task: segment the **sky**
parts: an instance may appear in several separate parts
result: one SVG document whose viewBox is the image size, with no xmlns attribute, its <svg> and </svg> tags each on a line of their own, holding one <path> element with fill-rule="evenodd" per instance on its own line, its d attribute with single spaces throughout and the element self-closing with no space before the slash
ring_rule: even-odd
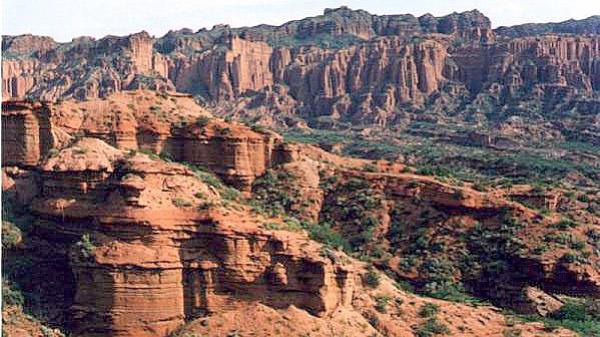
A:
<svg viewBox="0 0 600 337">
<path fill-rule="evenodd" d="M 477 8 L 490 18 L 494 27 L 532 22 L 554 22 L 572 19 L 581 19 L 594 15 L 600 15 L 600 0 L 417 0 L 347 0 L 343 1 L 329 0 L 175 0 L 2 0 L 2 35 L 14 35 L 27 33 L 50 36 L 63 43 L 79 36 L 92 36 L 98 38 L 108 35 L 126 35 L 144 30 L 155 36 L 162 36 L 170 30 L 190 28 L 194 31 L 204 27 L 209 28 L 216 24 L 226 23 L 233 27 L 250 26 L 263 23 L 275 25 L 279 25 L 287 21 L 322 14 L 324 8 L 334 8 L 345 5 L 353 9 L 364 9 L 373 14 L 401 14 L 410 13 L 417 16 L 428 13 L 438 16 Z"/>
</svg>

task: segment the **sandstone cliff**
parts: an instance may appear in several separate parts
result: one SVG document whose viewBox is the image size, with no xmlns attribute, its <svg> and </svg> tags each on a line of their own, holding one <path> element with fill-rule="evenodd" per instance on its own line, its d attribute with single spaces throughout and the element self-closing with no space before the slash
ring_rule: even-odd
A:
<svg viewBox="0 0 600 337">
<path fill-rule="evenodd" d="M 531 36 L 552 33 L 575 34 L 581 35 L 592 34 L 600 34 L 600 16 L 595 15 L 581 20 L 577 20 L 571 19 L 566 21 L 551 23 L 532 23 L 513 26 L 508 27 L 504 26 L 496 28 L 495 32 L 501 35 L 510 37 Z"/>
<path fill-rule="evenodd" d="M 554 234 L 555 215 L 540 219 L 536 211 L 508 200 L 547 205 L 557 211 L 561 203 L 559 194 L 537 195 L 526 189 L 485 193 L 409 172 L 404 164 L 339 157 L 313 146 L 286 143 L 274 133 L 215 118 L 186 95 L 162 92 L 134 91 L 83 102 L 68 100 L 54 103 L 6 102 L 2 117 L 11 137 L 3 137 L 3 147 L 7 149 L 3 170 L 3 192 L 27 219 L 29 239 L 6 258 L 31 257 L 24 270 L 18 261 L 4 260 L 41 302 L 52 303 L 51 321 L 80 336 L 165 336 L 171 333 L 201 333 L 215 336 L 237 331 L 273 336 L 287 333 L 300 336 L 310 324 L 316 336 L 335 336 L 351 330 L 361 337 L 379 333 L 394 336 L 412 335 L 431 322 L 419 315 L 419 308 L 432 301 L 442 308 L 438 318 L 451 333 L 474 336 L 485 334 L 500 336 L 510 323 L 493 309 L 428 299 L 398 289 L 390 279 L 345 254 L 368 254 L 372 264 L 388 271 L 390 275 L 420 285 L 448 281 L 482 285 L 480 295 L 530 313 L 541 308 L 519 294 L 545 294 L 532 288 L 532 282 L 546 290 L 596 297 L 600 286 L 594 255 L 587 260 L 565 261 L 569 248 L 562 245 L 541 253 L 530 252 L 541 235 Z M 478 273 L 486 264 L 439 275 L 433 271 L 453 265 L 467 252 L 481 257 L 482 237 L 466 242 L 459 238 L 502 226 L 506 213 L 525 226 L 515 236 L 527 238 L 524 252 L 511 254 L 513 272 L 490 280 Z M 271 323 L 240 327 L 240 316 L 249 311 L 258 319 L 290 322 L 276 331 Z M 517 325 L 523 336 L 546 335 L 540 324 Z M 573 243 L 581 239 L 592 222 L 571 232 Z M 416 255 L 414 243 L 435 247 Z M 246 194 L 224 185 L 213 173 Z M 572 336 L 564 329 L 549 334 Z"/>
<path fill-rule="evenodd" d="M 38 168 L 40 192 L 30 205 L 35 221 L 35 237 L 54 239 L 57 244 L 54 254 L 65 254 L 73 275 L 74 296 L 69 303 L 70 331 L 78 336 L 165 336 L 176 331 L 214 336 L 233 333 L 244 333 L 276 336 L 284 332 L 294 336 L 306 333 L 308 325 L 316 336 L 334 336 L 351 331 L 358 336 L 369 336 L 376 333 L 398 336 L 412 335 L 427 320 L 418 312 L 432 303 L 443 309 L 435 319 L 446 323 L 460 317 L 460 324 L 450 324 L 447 331 L 468 336 L 501 335 L 508 323 L 503 316 L 486 307 L 478 308 L 425 298 L 399 291 L 386 276 L 375 276 L 362 263 L 308 239 L 306 233 L 294 229 L 280 219 L 257 214 L 223 186 L 206 179 L 208 173 L 140 153 L 119 150 L 96 138 L 81 138 L 49 158 Z M 545 336 L 542 325 L 519 324 L 511 328 L 520 330 L 523 336 Z M 287 160 L 307 160 L 305 151 L 290 150 Z M 256 325 L 241 324 L 248 316 L 257 318 Z M 566 330 L 556 330 L 553 336 L 574 336 Z M 287 321 L 275 331 L 273 322 Z M 381 298 L 387 299 L 382 309 Z"/>
<path fill-rule="evenodd" d="M 529 111 L 536 114 L 541 104 L 548 113 L 557 114 L 566 109 L 585 115 L 599 108 L 593 93 L 598 90 L 599 57 L 598 38 L 592 30 L 588 36 L 549 35 L 533 38 L 521 38 L 504 30 L 492 31 L 490 21 L 478 11 L 452 14 L 444 17 L 401 15 L 379 16 L 346 8 L 327 9 L 321 16 L 290 22 L 278 27 L 266 26 L 239 28 L 220 26 L 194 32 L 188 29 L 173 31 L 160 38 L 154 38 L 143 32 L 124 37 L 108 36 L 99 40 L 80 38 L 66 44 L 57 44 L 47 38 L 28 36 L 8 37 L 3 45 L 3 97 L 31 96 L 44 99 L 73 98 L 81 100 L 108 96 L 112 93 L 139 88 L 174 90 L 193 94 L 229 115 L 245 115 L 251 118 L 270 116 L 279 124 L 288 124 L 285 118 L 296 116 L 312 121 L 320 117 L 334 122 L 338 120 L 383 125 L 398 123 L 408 115 L 415 119 L 421 110 L 449 116 L 466 113 L 482 116 L 494 109 L 513 113 L 516 102 L 525 101 Z M 575 100 L 583 102 L 574 106 L 568 105 Z M 496 34 L 504 34 L 502 39 L 495 40 Z M 550 30 L 556 33 L 567 32 L 562 30 Z"/>
<path fill-rule="evenodd" d="M 38 165 L 49 155 L 50 148 L 60 148 L 83 136 L 92 136 L 103 140 L 120 149 L 127 150 L 143 150 L 175 160 L 187 162 L 209 168 L 231 184 L 244 191 L 248 191 L 253 180 L 264 173 L 266 169 L 280 161 L 282 138 L 271 132 L 256 132 L 239 123 L 228 123 L 211 117 L 209 113 L 194 102 L 189 96 L 145 91 L 116 93 L 103 100 L 90 100 L 85 102 L 67 101 L 44 105 L 10 101 L 3 105 L 3 165 Z"/>
<path fill-rule="evenodd" d="M 224 209 L 218 191 L 203 182 L 188 168 L 138 154 L 130 155 L 112 148 L 99 140 L 84 138 L 47 161 L 42 168 L 42 192 L 31 208 L 39 215 L 48 231 L 59 231 L 66 236 L 77 237 L 90 232 L 94 241 L 93 253 L 86 251 L 89 247 L 73 247 L 71 262 L 77 286 L 73 307 L 76 333 L 84 335 L 141 336 L 163 336 L 183 323 L 200 315 L 227 310 L 244 301 L 259 301 L 275 307 L 294 305 L 316 314 L 323 314 L 347 302 L 352 295 L 351 281 L 344 267 L 319 257 L 317 248 L 305 239 L 289 234 L 280 234 L 260 230 L 261 220 L 252 218 L 242 211 Z M 89 227 L 84 225 L 92 216 L 97 226 Z M 199 210 L 200 205 L 212 205 L 203 210 Z"/>
<path fill-rule="evenodd" d="M 597 267 L 596 245 L 585 233 L 596 230 L 600 224 L 594 214 L 583 212 L 569 220 L 562 219 L 558 206 L 564 198 L 560 191 L 537 192 L 527 186 L 483 192 L 438 178 L 416 175 L 402 165 L 362 160 L 347 160 L 306 145 L 297 151 L 295 161 L 276 167 L 255 182 L 253 192 L 273 212 L 286 212 L 304 220 L 332 228 L 344 238 L 334 243 L 364 257 L 369 257 L 378 265 L 425 292 L 433 294 L 443 293 L 451 288 L 464 286 L 498 305 L 530 313 L 536 311 L 527 300 L 528 287 L 539 287 L 551 293 L 594 297 L 600 296 L 600 274 Z M 550 215 L 542 215 L 538 209 L 545 209 Z"/>
</svg>

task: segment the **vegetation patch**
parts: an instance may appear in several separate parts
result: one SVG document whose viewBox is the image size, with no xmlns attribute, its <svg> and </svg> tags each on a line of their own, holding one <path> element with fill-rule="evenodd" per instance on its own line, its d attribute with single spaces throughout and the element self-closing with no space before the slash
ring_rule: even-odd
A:
<svg viewBox="0 0 600 337">
<path fill-rule="evenodd" d="M 573 299 L 568 301 L 557 311 L 552 313 L 545 317 L 535 315 L 525 316 L 517 316 L 521 319 L 528 322 L 543 322 L 547 331 L 553 331 L 560 327 L 568 329 L 576 332 L 580 335 L 594 337 L 600 336 L 600 300 L 596 299 Z"/>
</svg>

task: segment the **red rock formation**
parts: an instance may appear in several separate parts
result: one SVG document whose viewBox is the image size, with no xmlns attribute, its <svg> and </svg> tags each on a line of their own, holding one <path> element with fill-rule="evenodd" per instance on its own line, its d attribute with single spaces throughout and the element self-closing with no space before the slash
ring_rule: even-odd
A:
<svg viewBox="0 0 600 337">
<path fill-rule="evenodd" d="M 273 84 L 273 76 L 270 70 L 270 61 L 273 49 L 263 42 L 253 42 L 241 39 L 237 37 L 232 37 L 226 42 L 224 50 L 218 50 L 214 52 L 201 54 L 190 58 L 185 55 L 181 55 L 172 61 L 169 73 L 178 91 L 189 92 L 189 88 L 201 85 L 211 97 L 224 99 L 236 97 L 249 90 L 258 91 Z"/>
<path fill-rule="evenodd" d="M 2 103 L 2 161 L 3 165 L 21 165 L 30 166 L 37 165 L 41 158 L 45 156 L 50 148 L 54 145 L 54 141 L 49 120 L 49 116 L 50 112 L 45 104 L 35 103 L 35 104 L 23 101 L 10 101 Z"/>
<path fill-rule="evenodd" d="M 183 149 L 181 160 L 209 168 L 231 184 L 243 191 L 249 191 L 253 180 L 264 173 L 266 169 L 276 163 L 278 147 L 282 141 L 281 137 L 273 133 L 257 133 L 242 125 L 214 120 L 201 127 L 193 125 L 185 131 L 182 137 Z"/>
<path fill-rule="evenodd" d="M 71 262 L 78 286 L 73 308 L 76 333 L 87 336 L 164 336 L 186 321 L 206 313 L 229 311 L 246 301 L 258 301 L 277 308 L 291 305 L 308 310 L 314 314 L 323 315 L 338 307 L 349 303 L 353 287 L 349 272 L 341 265 L 319 255 L 317 246 L 298 234 L 260 230 L 261 220 L 249 214 L 247 210 L 227 210 L 220 205 L 219 192 L 205 184 L 184 166 L 153 160 L 144 155 L 129 156 L 97 139 L 83 138 L 42 165 L 42 195 L 33 202 L 33 210 L 44 222 L 46 229 L 66 235 L 80 235 L 91 231 L 95 240 L 93 253 L 75 245 Z M 209 202 L 215 204 L 206 210 L 198 210 L 198 205 Z"/>
<path fill-rule="evenodd" d="M 265 221 L 281 221 L 253 214 L 247 206 L 225 199 L 220 190 L 205 183 L 185 166 L 115 149 L 98 139 L 82 138 L 49 159 L 40 167 L 42 192 L 31 204 L 32 215 L 36 217 L 36 233 L 71 242 L 82 239 L 70 247 L 70 266 L 75 277 L 76 293 L 71 309 L 72 331 L 76 336 L 165 336 L 179 329 L 184 322 L 201 319 L 183 330 L 196 331 L 215 336 L 231 330 L 240 320 L 223 320 L 224 317 L 237 317 L 243 312 L 267 319 L 269 328 L 260 321 L 244 327 L 244 331 L 272 335 L 273 320 L 285 314 L 289 323 L 281 326 L 303 332 L 308 324 L 315 329 L 328 328 L 321 334 L 328 336 L 344 331 L 355 331 L 358 336 L 367 336 L 377 331 L 401 337 L 412 332 L 411 322 L 419 321 L 417 310 L 427 302 L 434 301 L 443 308 L 443 321 L 460 316 L 468 330 L 461 330 L 465 336 L 478 336 L 484 331 L 498 335 L 506 326 L 503 317 L 487 308 L 476 308 L 423 298 L 399 291 L 388 278 L 381 276 L 378 286 L 363 284 L 365 269 L 363 264 L 309 240 L 304 233 L 260 228 Z M 539 326 L 519 325 L 525 336 L 546 335 Z M 374 310 L 376 299 L 383 295 L 391 299 L 385 312 Z M 302 149 L 289 149 L 289 158 L 304 155 Z M 556 331 L 562 336 L 573 336 L 563 330 Z M 459 327 L 451 324 L 450 331 L 457 332 Z"/>
<path fill-rule="evenodd" d="M 37 36 L 29 34 L 23 34 L 25 35 L 11 36 L 2 36 L 2 51 L 8 54 L 12 55 L 25 54 L 33 52 L 44 52 L 56 47 L 57 43 L 50 37 L 44 36 Z"/>
<path fill-rule="evenodd" d="M 326 11 L 323 16 L 290 22 L 278 27 L 262 26 L 234 29 L 227 26 L 219 26 L 194 33 L 189 30 L 173 31 L 158 40 L 143 32 L 124 37 L 109 36 L 97 41 L 88 38 L 78 39 L 60 48 L 32 37 L 13 38 L 3 48 L 17 56 L 3 59 L 3 94 L 8 97 L 29 95 L 45 98 L 73 97 L 81 100 L 108 96 L 112 93 L 138 88 L 167 89 L 196 94 L 208 101 L 227 108 L 229 114 L 275 114 L 283 112 L 307 117 L 330 116 L 332 120 L 343 119 L 383 125 L 396 120 L 399 112 L 425 109 L 445 111 L 462 107 L 463 92 L 467 87 L 473 96 L 485 94 L 505 105 L 516 99 L 525 100 L 537 99 L 555 107 L 563 99 L 587 98 L 600 87 L 599 41 L 596 36 L 549 36 L 495 40 L 489 20 L 477 11 L 452 14 L 441 18 L 425 15 L 419 18 L 409 15 L 375 16 L 363 11 L 340 8 Z M 277 98 L 267 103 L 263 97 L 271 94 L 277 92 Z"/>
<path fill-rule="evenodd" d="M 108 36 L 97 41 L 91 38 L 74 39 L 67 50 L 58 49 L 52 44 L 39 46 L 35 44 L 26 52 L 22 51 L 27 45 L 18 48 L 13 46 L 16 42 L 3 44 L 3 51 L 17 54 L 2 58 L 3 97 L 22 97 L 28 95 L 51 100 L 55 100 L 61 97 L 75 97 L 79 99 L 102 97 L 114 92 L 135 88 L 174 89 L 171 83 L 166 79 L 168 70 L 166 60 L 153 50 L 154 41 L 145 31 L 125 37 Z M 86 64 L 95 64 L 97 68 L 90 70 L 86 68 Z M 78 72 L 88 72 L 83 79 Z M 110 59 L 118 60 L 113 63 Z"/>
<path fill-rule="evenodd" d="M 471 90 L 477 91 L 492 83 L 504 85 L 514 91 L 524 86 L 532 86 L 537 84 L 547 86 L 555 85 L 568 87 L 585 92 L 598 88 L 599 72 L 597 59 L 600 52 L 600 38 L 592 37 L 546 36 L 540 38 L 520 38 L 492 45 L 483 49 L 470 47 L 460 49 L 453 54 L 452 58 L 458 65 L 456 72 L 452 78 L 467 83 Z"/>
<path fill-rule="evenodd" d="M 2 97 L 6 98 L 15 97 L 25 97 L 34 86 L 39 75 L 34 73 L 40 63 L 36 60 L 6 60 L 2 59 Z"/>
<path fill-rule="evenodd" d="M 264 173 L 267 168 L 279 162 L 282 138 L 272 132 L 256 132 L 245 126 L 237 123 L 229 123 L 213 118 L 187 95 L 147 92 L 116 93 L 105 100 L 92 100 L 85 102 L 66 101 L 48 106 L 7 103 L 3 113 L 3 148 L 3 165 L 36 165 L 47 153 L 51 145 L 60 148 L 73 138 L 91 136 L 99 138 L 120 149 L 148 151 L 170 157 L 174 160 L 183 161 L 209 168 L 231 184 L 244 191 L 249 191 L 253 180 Z"/>
</svg>

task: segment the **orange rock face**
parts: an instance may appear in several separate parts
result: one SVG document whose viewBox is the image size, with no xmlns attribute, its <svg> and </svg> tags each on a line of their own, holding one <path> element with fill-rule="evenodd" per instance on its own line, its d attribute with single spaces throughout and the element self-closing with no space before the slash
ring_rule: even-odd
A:
<svg viewBox="0 0 600 337">
<path fill-rule="evenodd" d="M 37 165 L 40 160 L 54 144 L 49 117 L 49 112 L 46 106 L 38 103 L 32 104 L 22 101 L 10 101 L 2 103 L 2 159 L 3 165 Z"/>
<path fill-rule="evenodd" d="M 219 336 L 234 330 L 274 337 L 285 331 L 294 337 L 309 328 L 320 336 L 334 336 L 351 331 L 358 336 L 368 336 L 380 330 L 393 337 L 409 335 L 415 330 L 415 322 L 423 323 L 417 312 L 426 302 L 433 301 L 443 309 L 440 319 L 448 321 L 459 316 L 464 326 L 451 325 L 449 331 L 467 336 L 501 336 L 508 324 L 501 315 L 486 307 L 477 308 L 435 300 L 429 300 L 399 291 L 386 276 L 379 276 L 377 285 L 366 283 L 366 265 L 309 240 L 306 233 L 265 229 L 264 222 L 274 221 L 283 226 L 280 219 L 269 219 L 254 213 L 237 199 L 226 199 L 223 189 L 205 183 L 201 177 L 185 166 L 160 160 L 147 155 L 119 150 L 99 139 L 83 137 L 46 160 L 39 167 L 41 193 L 30 203 L 38 233 L 72 243 L 67 250 L 76 289 L 70 308 L 71 332 L 77 336 L 166 336 L 183 327 L 183 332 Z M 516 324 L 525 336 L 549 336 L 542 327 L 534 324 Z M 390 299 L 386 309 L 374 309 L 381 296 Z M 296 149 L 287 154 L 297 160 L 306 153 Z M 555 330 L 555 336 L 574 336 L 565 330 Z M 289 322 L 273 331 L 280 319 Z M 256 324 L 247 324 L 247 317 L 256 317 Z M 246 317 L 246 323 L 241 326 L 241 317 Z"/>
<path fill-rule="evenodd" d="M 111 147 L 98 139 L 84 138 L 47 161 L 41 168 L 42 195 L 33 202 L 33 211 L 44 220 L 45 227 L 68 236 L 91 233 L 95 241 L 92 253 L 76 247 L 71 251 L 71 264 L 78 287 L 72 309 L 76 333 L 87 336 L 163 336 L 179 327 L 183 322 L 205 314 L 229 310 L 246 301 L 258 301 L 277 308 L 293 305 L 320 316 L 349 301 L 353 287 L 349 271 L 341 265 L 319 255 L 317 245 L 298 234 L 260 230 L 261 220 L 244 210 L 229 210 L 220 204 L 219 192 L 202 182 L 186 167 L 151 159 L 144 155 L 129 155 Z M 204 210 L 198 210 L 199 205 L 207 203 L 213 205 Z M 84 225 L 90 221 L 97 224 L 91 227 Z M 55 221 L 57 216 L 69 221 Z"/>
<path fill-rule="evenodd" d="M 8 165 L 35 165 L 48 154 L 50 147 L 60 147 L 78 137 L 86 135 L 99 138 L 120 149 L 127 150 L 142 150 L 165 155 L 174 160 L 187 162 L 209 168 L 228 182 L 244 191 L 248 191 L 253 180 L 268 168 L 281 160 L 282 137 L 270 132 L 256 132 L 241 124 L 225 122 L 212 118 L 208 112 L 200 107 L 189 96 L 177 94 L 159 94 L 151 92 L 125 92 L 116 94 L 105 100 L 92 100 L 85 102 L 66 101 L 56 104 L 41 106 L 7 102 L 3 111 L 3 164 Z"/>
<path fill-rule="evenodd" d="M 207 125 L 201 128 L 193 127 L 185 131 L 182 137 L 183 149 L 181 160 L 207 167 L 241 190 L 248 191 L 254 179 L 264 173 L 266 169 L 278 161 L 282 138 L 273 133 L 257 133 L 244 126 L 216 121 L 210 121 Z"/>
<path fill-rule="evenodd" d="M 81 38 L 61 47 L 46 38 L 31 36 L 9 37 L 2 47 L 9 57 L 3 58 L 3 96 L 8 97 L 32 96 L 46 99 L 75 98 L 80 100 L 107 97 L 113 93 L 140 88 L 175 90 L 193 94 L 226 110 L 228 114 L 247 114 L 252 111 L 259 115 L 296 114 L 306 117 L 327 116 L 334 120 L 340 119 L 384 125 L 397 120 L 399 111 L 413 111 L 421 109 L 446 110 L 461 107 L 467 97 L 479 94 L 504 102 L 528 99 L 548 100 L 548 96 L 589 98 L 592 91 L 600 87 L 599 41 L 597 36 L 554 36 L 497 38 L 488 19 L 477 11 L 453 14 L 439 18 L 428 15 L 416 18 L 411 15 L 376 16 L 362 11 L 340 8 L 325 11 L 323 16 L 289 22 L 279 27 L 262 26 L 233 29 L 227 26 L 193 32 L 189 30 L 172 31 L 158 40 L 143 32 L 123 37 L 108 36 L 97 41 L 89 38 Z M 86 69 L 85 64 L 97 65 Z"/>
</svg>

